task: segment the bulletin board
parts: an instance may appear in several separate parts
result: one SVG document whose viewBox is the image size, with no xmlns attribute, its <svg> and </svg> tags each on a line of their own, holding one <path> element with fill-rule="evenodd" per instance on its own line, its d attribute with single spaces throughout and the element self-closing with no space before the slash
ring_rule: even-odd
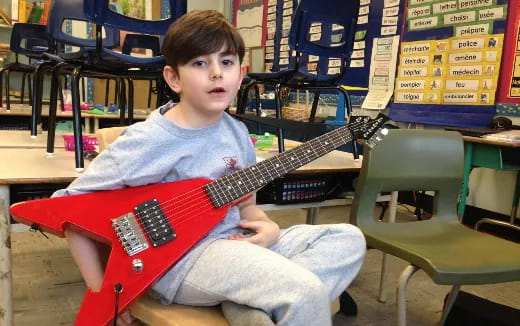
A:
<svg viewBox="0 0 520 326">
<path fill-rule="evenodd" d="M 401 34 L 403 22 L 403 12 L 406 0 L 360 0 L 360 10 L 355 38 L 354 49 L 349 66 L 342 81 L 343 85 L 366 88 L 369 86 L 370 70 L 373 45 L 374 38 L 383 38 Z"/>
<path fill-rule="evenodd" d="M 510 0 L 506 32 L 504 39 L 504 44 L 502 65 L 498 83 L 496 106 L 497 114 L 506 115 L 513 115 L 520 116 L 520 0 Z"/>
<path fill-rule="evenodd" d="M 390 113 L 392 120 L 399 121 L 449 126 L 470 127 L 487 127 L 495 112 L 496 92 L 500 69 L 507 15 L 509 7 L 508 0 L 452 0 L 448 1 L 416 0 L 407 0 L 406 20 L 401 42 L 400 57 L 392 107 Z"/>
</svg>

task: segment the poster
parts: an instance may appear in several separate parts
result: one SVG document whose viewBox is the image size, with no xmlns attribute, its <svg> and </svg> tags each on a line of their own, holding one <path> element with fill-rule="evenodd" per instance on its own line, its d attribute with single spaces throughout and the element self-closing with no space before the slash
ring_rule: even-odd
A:
<svg viewBox="0 0 520 326">
<path fill-rule="evenodd" d="M 395 74 L 399 44 L 399 36 L 396 35 L 391 37 L 374 38 L 373 43 L 370 71 L 369 88 L 368 93 L 362 104 L 362 109 L 380 110 L 385 109 L 393 93 L 395 78 Z"/>
<path fill-rule="evenodd" d="M 244 40 L 246 47 L 258 47 L 264 45 L 264 0 L 235 0 L 234 23 Z M 268 24 L 267 28 L 273 27 Z"/>
<path fill-rule="evenodd" d="M 436 104 L 457 105 L 487 105 L 494 104 L 503 44 L 503 34 L 493 34 L 462 37 L 454 37 L 446 39 L 409 42 L 402 42 L 400 61 L 395 90 L 394 103 Z"/>
</svg>

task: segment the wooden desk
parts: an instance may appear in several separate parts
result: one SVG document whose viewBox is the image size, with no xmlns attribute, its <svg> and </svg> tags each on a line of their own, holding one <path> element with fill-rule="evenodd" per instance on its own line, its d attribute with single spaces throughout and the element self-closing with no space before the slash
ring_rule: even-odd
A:
<svg viewBox="0 0 520 326">
<path fill-rule="evenodd" d="M 520 171 L 520 144 L 511 142 L 493 140 L 477 137 L 463 136 L 465 154 L 463 182 L 461 190 L 458 212 L 459 217 L 461 220 L 464 214 L 470 173 L 473 167 L 484 167 L 498 170 L 513 171 Z M 476 224 L 476 228 L 483 223 L 488 223 L 500 225 L 520 230 L 520 226 L 515 224 L 520 194 L 520 173 L 517 174 L 515 189 L 513 200 L 511 213 L 509 222 L 505 222 L 487 218 L 482 219 Z"/>
<path fill-rule="evenodd" d="M 19 225 L 22 228 L 11 228 L 8 210 L 10 202 L 10 185 L 17 184 L 65 183 L 69 183 L 79 175 L 79 174 L 69 167 L 74 163 L 74 152 L 68 152 L 61 148 L 56 150 L 55 156 L 47 158 L 44 151 L 39 148 L 0 148 L 0 275 L 7 275 L 0 278 L 2 289 L 2 300 L 0 303 L 0 310 L 5 313 L 0 315 L 0 325 L 13 326 L 12 289 L 11 260 L 10 243 L 10 231 L 17 231 L 28 230 L 28 227 Z"/>
<path fill-rule="evenodd" d="M 47 132 L 42 132 L 42 137 L 32 138 L 28 130 L 0 130 L 0 148 L 36 148 L 45 149 L 47 145 Z M 65 133 L 56 133 L 55 142 L 55 148 L 64 148 L 64 142 L 61 135 Z"/>
</svg>

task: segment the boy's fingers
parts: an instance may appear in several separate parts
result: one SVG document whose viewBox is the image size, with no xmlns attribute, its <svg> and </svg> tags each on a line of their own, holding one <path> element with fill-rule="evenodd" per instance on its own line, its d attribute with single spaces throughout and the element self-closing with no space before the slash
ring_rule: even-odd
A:
<svg viewBox="0 0 520 326">
<path fill-rule="evenodd" d="M 120 314 L 120 318 L 121 318 L 127 323 L 131 323 L 134 319 L 131 315 L 129 311 L 130 310 L 125 310 Z"/>
<path fill-rule="evenodd" d="M 251 221 L 253 222 L 240 222 L 239 225 L 242 228 L 254 230 L 258 230 L 261 224 L 256 221 Z"/>
</svg>

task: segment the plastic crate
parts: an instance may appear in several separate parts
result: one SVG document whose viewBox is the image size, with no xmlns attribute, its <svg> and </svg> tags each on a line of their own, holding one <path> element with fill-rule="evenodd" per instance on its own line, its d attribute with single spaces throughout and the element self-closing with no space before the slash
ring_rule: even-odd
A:
<svg viewBox="0 0 520 326">
<path fill-rule="evenodd" d="M 93 151 L 95 150 L 97 145 L 98 145 L 98 141 L 96 137 L 95 136 L 83 135 L 83 151 L 87 152 L 89 151 Z M 65 146 L 65 150 L 70 151 L 74 151 L 75 149 L 74 139 L 74 135 L 63 135 L 64 142 Z"/>
<path fill-rule="evenodd" d="M 276 179 L 271 183 L 260 189 L 257 193 L 257 201 L 260 203 L 267 203 L 284 204 L 308 202 L 315 202 L 322 201 L 328 198 L 333 189 L 338 185 L 333 175 L 316 175 L 292 175 Z"/>
</svg>

